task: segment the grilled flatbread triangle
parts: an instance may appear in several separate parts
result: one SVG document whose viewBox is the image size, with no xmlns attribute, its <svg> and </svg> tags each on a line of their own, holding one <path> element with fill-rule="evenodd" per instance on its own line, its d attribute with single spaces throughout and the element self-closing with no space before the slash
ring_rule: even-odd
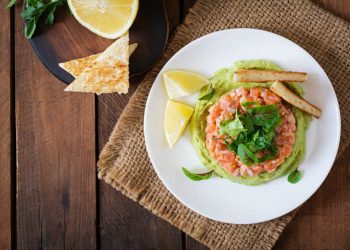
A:
<svg viewBox="0 0 350 250">
<path fill-rule="evenodd" d="M 64 91 L 86 92 L 95 93 L 97 94 L 118 92 L 119 94 L 128 92 L 129 84 L 129 35 L 126 33 L 111 45 L 88 66 L 81 73 Z"/>
<path fill-rule="evenodd" d="M 96 54 L 81 58 L 68 61 L 67 62 L 59 63 L 59 66 L 76 78 L 80 75 L 82 71 L 99 57 L 102 53 L 97 53 L 99 54 Z M 137 43 L 134 43 L 129 45 L 129 57 L 134 52 L 138 45 Z"/>
</svg>

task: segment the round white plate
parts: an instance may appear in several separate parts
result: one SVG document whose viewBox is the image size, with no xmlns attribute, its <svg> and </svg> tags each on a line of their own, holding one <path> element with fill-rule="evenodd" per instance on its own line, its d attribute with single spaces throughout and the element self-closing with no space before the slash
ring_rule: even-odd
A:
<svg viewBox="0 0 350 250">
<path fill-rule="evenodd" d="M 324 180 L 332 167 L 338 148 L 340 137 L 340 114 L 338 102 L 333 88 L 329 79 L 321 67 L 311 55 L 299 46 L 284 37 L 265 31 L 252 29 L 230 29 L 209 34 L 190 43 L 175 54 L 166 64 L 160 72 L 153 85 L 147 101 L 144 120 L 146 145 L 150 159 L 159 177 L 170 192 L 181 202 L 194 211 L 211 219 L 227 223 L 246 224 L 264 222 L 281 216 L 293 210 L 303 203 L 317 190 Z M 191 144 L 188 128 L 173 149 L 169 148 L 165 138 L 163 125 L 165 105 L 168 98 L 164 88 L 161 75 L 164 71 L 172 69 L 184 69 L 196 72 L 208 77 L 212 76 L 216 70 L 225 67 L 230 67 L 234 61 L 245 59 L 265 59 L 273 61 L 287 70 L 307 72 L 310 80 L 302 84 L 306 93 L 305 98 L 322 109 L 322 115 L 320 119 L 313 119 L 307 133 L 307 150 L 305 159 L 299 168 L 303 174 L 302 179 L 296 184 L 289 183 L 286 176 L 262 185 L 254 186 L 248 186 L 237 184 L 223 178 L 213 177 L 209 180 L 196 182 L 188 179 L 180 170 L 183 165 L 191 171 L 205 171 Z M 196 95 L 179 100 L 194 105 L 196 99 Z"/>
</svg>

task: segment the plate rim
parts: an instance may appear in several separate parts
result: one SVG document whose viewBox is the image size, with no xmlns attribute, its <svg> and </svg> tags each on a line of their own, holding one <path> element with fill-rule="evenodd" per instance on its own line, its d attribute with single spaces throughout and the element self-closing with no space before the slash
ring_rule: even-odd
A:
<svg viewBox="0 0 350 250">
<path fill-rule="evenodd" d="M 273 220 L 281 217 L 293 211 L 302 205 L 307 201 L 317 192 L 328 176 L 333 166 L 337 156 L 339 148 L 341 136 L 341 118 L 339 102 L 335 91 L 333 85 L 325 71 L 317 61 L 311 54 L 298 44 L 291 40 L 283 36 L 267 30 L 251 28 L 229 28 L 212 32 L 197 38 L 187 44 L 173 54 L 162 67 L 157 74 L 154 80 L 151 88 L 148 95 L 145 107 L 144 118 L 144 127 L 143 125 L 144 133 L 144 137 L 146 146 L 146 150 L 152 166 L 158 177 L 169 192 L 182 204 L 196 213 L 202 216 L 212 220 L 224 223 L 235 224 L 254 224 L 261 223 Z M 149 107 L 150 99 L 150 94 L 154 86 L 155 81 L 157 80 L 163 70 L 168 64 L 171 59 L 179 53 L 189 47 L 193 46 L 193 44 L 209 37 L 217 35 L 218 33 L 229 32 L 233 31 L 248 31 L 268 33 L 281 39 L 293 44 L 300 49 L 307 55 L 320 67 L 330 84 L 335 97 L 336 118 L 335 122 L 337 123 L 336 129 L 336 147 L 335 152 L 330 158 L 331 163 L 323 180 L 318 183 L 313 191 L 304 199 L 299 202 L 298 201 L 298 205 L 291 209 L 287 208 L 281 215 L 275 216 L 271 216 L 267 219 L 258 220 L 246 223 L 236 222 L 230 222 L 210 217 L 212 216 L 205 215 L 189 204 L 184 202 L 172 190 L 168 185 L 163 179 L 154 164 L 154 160 L 149 152 L 149 136 L 147 136 L 148 131 L 147 126 L 148 122 L 147 121 L 148 114 L 151 112 Z"/>
</svg>

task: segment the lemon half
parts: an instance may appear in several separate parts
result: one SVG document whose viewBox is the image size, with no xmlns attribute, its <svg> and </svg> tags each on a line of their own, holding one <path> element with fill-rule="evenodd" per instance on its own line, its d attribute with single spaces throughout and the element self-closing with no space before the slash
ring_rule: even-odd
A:
<svg viewBox="0 0 350 250">
<path fill-rule="evenodd" d="M 174 145 L 176 143 L 183 133 L 192 115 L 194 110 L 191 106 L 178 102 L 170 100 L 169 99 L 166 105 L 165 111 L 165 115 L 164 124 L 166 139 L 171 149 Z"/>
<path fill-rule="evenodd" d="M 208 84 L 208 79 L 196 73 L 188 71 L 178 70 L 171 70 L 164 73 L 163 76 L 164 85 L 167 92 L 168 96 L 172 99 L 184 96 L 187 96 L 199 90 L 204 86 Z"/>
<path fill-rule="evenodd" d="M 134 20 L 137 14 L 139 4 L 139 0 L 68 0 L 69 7 L 73 15 L 79 23 L 94 33 L 105 38 L 112 39 L 116 39 L 128 31 Z"/>
</svg>

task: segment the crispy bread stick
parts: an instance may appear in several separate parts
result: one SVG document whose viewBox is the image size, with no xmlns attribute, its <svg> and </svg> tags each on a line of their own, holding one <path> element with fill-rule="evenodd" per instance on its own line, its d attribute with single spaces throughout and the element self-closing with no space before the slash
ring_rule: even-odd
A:
<svg viewBox="0 0 350 250">
<path fill-rule="evenodd" d="M 234 72 L 234 76 L 233 78 L 234 82 L 270 82 L 277 81 L 298 82 L 303 82 L 307 80 L 307 73 L 299 72 L 278 71 L 268 70 L 246 69 L 242 69 Z"/>
<path fill-rule="evenodd" d="M 321 110 L 307 101 L 297 95 L 290 90 L 282 83 L 278 81 L 276 81 L 271 85 L 270 89 L 275 93 L 281 97 L 283 99 L 289 103 L 306 112 L 317 118 L 320 118 L 321 114 Z"/>
</svg>

